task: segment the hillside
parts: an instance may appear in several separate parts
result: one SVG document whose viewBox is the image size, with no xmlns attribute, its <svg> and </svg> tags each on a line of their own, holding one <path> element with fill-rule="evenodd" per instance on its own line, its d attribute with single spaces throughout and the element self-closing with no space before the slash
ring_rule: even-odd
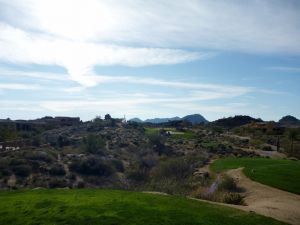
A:
<svg viewBox="0 0 300 225">
<path fill-rule="evenodd" d="M 291 116 L 292 115 L 288 115 L 283 117 L 277 122 L 281 125 L 288 126 L 300 126 L 300 120 L 295 117 Z"/>
<path fill-rule="evenodd" d="M 202 115 L 198 114 L 194 114 L 192 115 L 188 115 L 182 118 L 183 121 L 186 121 L 192 123 L 193 125 L 196 124 L 202 124 L 200 123 L 207 124 L 208 122 L 209 121 L 205 119 Z"/>
<path fill-rule="evenodd" d="M 237 116 L 225 118 L 219 119 L 215 121 L 212 122 L 211 125 L 223 127 L 228 128 L 232 128 L 237 127 L 253 122 L 264 122 L 260 119 L 256 119 L 249 116 L 239 115 L 237 115 Z"/>
</svg>

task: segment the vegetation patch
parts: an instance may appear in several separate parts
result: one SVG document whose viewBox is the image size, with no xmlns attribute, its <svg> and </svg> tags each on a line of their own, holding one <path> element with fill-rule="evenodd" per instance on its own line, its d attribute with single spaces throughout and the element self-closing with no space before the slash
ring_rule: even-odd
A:
<svg viewBox="0 0 300 225">
<path fill-rule="evenodd" d="M 273 187 L 294 193 L 300 194 L 300 162 L 298 161 L 279 159 L 278 160 L 265 158 L 225 158 L 214 161 L 211 166 L 211 170 L 215 172 L 221 172 L 225 170 L 239 168 L 244 166 L 244 172 L 246 176 L 253 180 Z"/>
<path fill-rule="evenodd" d="M 128 225 L 136 224 L 143 225 L 158 224 L 162 225 L 167 224 L 177 225 L 181 224 L 192 225 L 198 225 L 202 224 L 211 225 L 227 224 L 234 225 L 251 225 L 262 224 L 275 225 L 286 224 L 270 218 L 230 208 L 178 197 L 156 195 L 143 193 L 120 191 L 104 190 L 79 189 L 75 190 L 42 190 L 20 191 L 0 191 L 0 225 L 15 224 L 13 225 L 34 224 L 42 224 L 46 225 L 55 224 L 91 224 L 98 225 L 119 224 Z"/>
</svg>

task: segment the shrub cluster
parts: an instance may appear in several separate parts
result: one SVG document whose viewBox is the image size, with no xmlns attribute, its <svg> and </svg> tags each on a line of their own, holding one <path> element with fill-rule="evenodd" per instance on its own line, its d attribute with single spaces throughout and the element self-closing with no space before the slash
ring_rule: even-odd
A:
<svg viewBox="0 0 300 225">
<path fill-rule="evenodd" d="M 108 177 L 114 173 L 114 170 L 112 166 L 107 162 L 97 157 L 88 157 L 86 158 L 81 160 L 77 160 L 73 161 L 70 165 L 70 169 L 73 171 L 86 175 L 92 175 Z"/>
</svg>

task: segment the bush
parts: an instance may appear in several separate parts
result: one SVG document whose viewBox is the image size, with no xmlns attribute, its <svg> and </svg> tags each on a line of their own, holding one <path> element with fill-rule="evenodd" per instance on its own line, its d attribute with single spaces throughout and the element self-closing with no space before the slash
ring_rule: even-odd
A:
<svg viewBox="0 0 300 225">
<path fill-rule="evenodd" d="M 104 161 L 99 158 L 91 157 L 89 157 L 80 161 L 78 160 L 73 161 L 70 166 L 70 169 L 79 173 L 87 175 L 94 175 L 107 177 L 113 174 L 114 172 L 114 170 L 111 165 Z"/>
<path fill-rule="evenodd" d="M 64 179 L 56 178 L 52 178 L 49 182 L 49 188 L 61 188 L 68 187 L 68 182 Z"/>
<path fill-rule="evenodd" d="M 182 180 L 187 178 L 193 173 L 192 168 L 188 162 L 182 158 L 177 158 L 179 159 L 172 159 L 165 162 L 160 163 L 152 172 L 152 176 L 154 180 L 157 180 L 167 178 L 174 178 L 178 180 Z"/>
<path fill-rule="evenodd" d="M 62 176 L 65 175 L 65 171 L 63 166 L 59 164 L 55 164 L 50 168 L 49 173 L 52 175 Z"/>
<path fill-rule="evenodd" d="M 175 194 L 186 195 L 191 190 L 192 186 L 192 182 L 191 177 L 193 173 L 193 167 L 186 158 L 178 158 L 176 159 L 172 159 L 161 163 L 151 171 L 151 178 L 150 186 L 153 190 L 157 191 L 164 192 L 171 194 Z"/>
<path fill-rule="evenodd" d="M 12 166 L 16 166 L 26 164 L 26 160 L 22 159 L 15 158 L 11 159 L 9 165 Z"/>
<path fill-rule="evenodd" d="M 126 177 L 131 180 L 138 182 L 142 182 L 147 180 L 148 178 L 148 173 L 146 171 L 142 170 L 130 170 L 126 173 Z"/>
<path fill-rule="evenodd" d="M 111 161 L 115 169 L 119 172 L 124 172 L 124 166 L 122 161 L 120 160 L 115 159 Z"/>
<path fill-rule="evenodd" d="M 105 145 L 105 141 L 102 137 L 90 134 L 88 137 L 83 139 L 83 149 L 87 152 L 94 154 L 103 154 L 104 152 Z"/>
<path fill-rule="evenodd" d="M 236 193 L 225 193 L 223 196 L 223 200 L 222 202 L 230 204 L 234 204 L 239 205 L 243 204 L 243 198 L 240 194 Z"/>
<path fill-rule="evenodd" d="M 83 181 L 79 181 L 77 184 L 77 188 L 84 188 L 85 187 L 85 183 Z"/>
<path fill-rule="evenodd" d="M 28 152 L 25 154 L 25 158 L 30 160 L 34 160 L 43 161 L 49 163 L 55 160 L 55 159 L 51 154 L 50 156 L 47 152 L 41 151 L 30 151 L 32 152 Z"/>
<path fill-rule="evenodd" d="M 18 176 L 25 177 L 29 176 L 31 173 L 31 167 L 27 165 L 16 165 L 18 166 L 14 166 L 13 169 L 14 173 Z"/>
<path fill-rule="evenodd" d="M 235 191 L 237 190 L 237 186 L 235 180 L 232 178 L 226 175 L 224 175 L 221 179 L 220 183 L 218 187 L 218 190 L 223 191 L 221 190 L 226 191 Z"/>
</svg>

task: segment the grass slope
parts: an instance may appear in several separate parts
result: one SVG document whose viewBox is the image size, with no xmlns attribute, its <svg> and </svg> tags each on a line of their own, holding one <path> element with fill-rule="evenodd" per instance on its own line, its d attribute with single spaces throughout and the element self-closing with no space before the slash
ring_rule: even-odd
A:
<svg viewBox="0 0 300 225">
<path fill-rule="evenodd" d="M 244 173 L 251 179 L 258 182 L 280 189 L 298 194 L 300 194 L 300 161 L 284 160 L 278 160 L 263 158 L 225 158 L 214 161 L 211 166 L 211 170 L 215 172 L 220 172 L 224 170 L 233 169 L 237 168 L 244 167 Z"/>
<path fill-rule="evenodd" d="M 42 190 L 20 191 L 0 191 L 0 225 L 12 224 L 16 225 L 37 224 L 49 225 L 58 224 L 70 224 L 74 225 L 85 224 L 118 225 L 116 224 L 129 225 L 164 225 L 198 225 L 202 224 L 209 225 L 235 225 L 266 224 L 270 225 L 285 224 L 272 219 L 230 208 L 178 197 L 165 196 L 133 192 L 104 190 L 77 189 L 79 190 Z"/>
</svg>

